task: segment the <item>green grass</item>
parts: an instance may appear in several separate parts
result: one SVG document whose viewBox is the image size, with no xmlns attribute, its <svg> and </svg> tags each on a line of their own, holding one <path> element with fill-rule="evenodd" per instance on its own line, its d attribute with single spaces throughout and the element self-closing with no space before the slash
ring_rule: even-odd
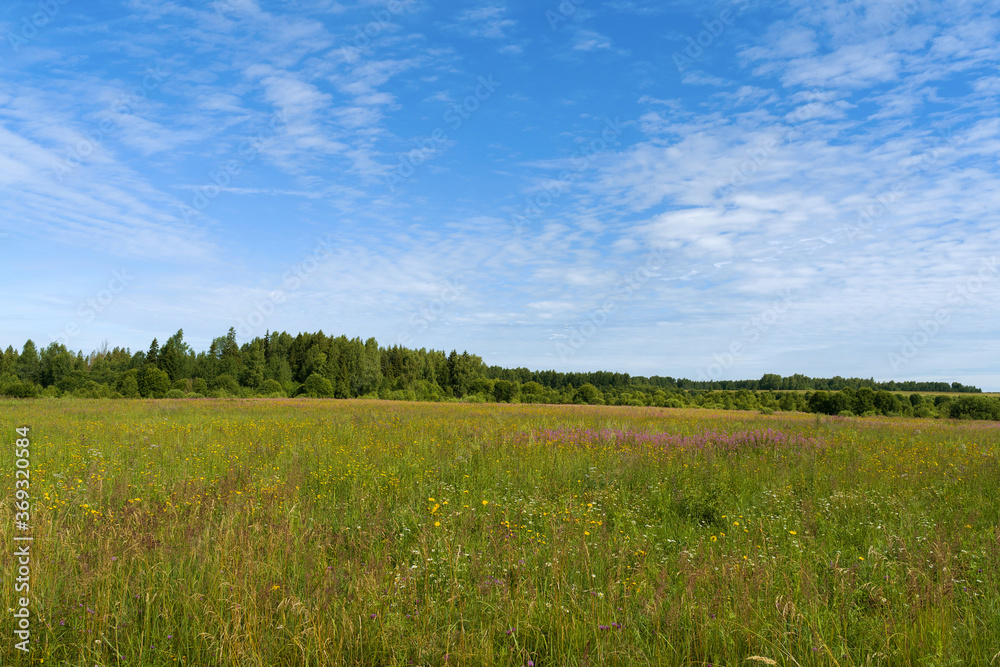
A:
<svg viewBox="0 0 1000 667">
<path fill-rule="evenodd" d="M 761 665 L 763 657 L 782 665 L 1000 665 L 1000 480 L 997 425 L 920 420 L 831 418 L 812 415 L 572 406 L 429 404 L 370 401 L 275 400 L 97 401 L 0 401 L 9 446 L 3 449 L 3 603 L 15 608 L 14 509 L 14 426 L 31 425 L 31 652 L 26 658 L 9 639 L 0 644 L 1 664 L 88 665 L 528 665 Z"/>
</svg>

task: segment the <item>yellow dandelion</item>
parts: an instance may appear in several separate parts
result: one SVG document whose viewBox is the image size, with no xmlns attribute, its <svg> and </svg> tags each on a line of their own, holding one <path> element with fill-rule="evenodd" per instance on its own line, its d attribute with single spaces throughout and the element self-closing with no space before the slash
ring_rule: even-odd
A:
<svg viewBox="0 0 1000 667">
<path fill-rule="evenodd" d="M 435 527 L 438 527 L 442 524 L 438 521 L 437 521 L 434 523 Z"/>
<path fill-rule="evenodd" d="M 791 531 L 787 531 L 792 535 L 796 535 L 797 534 L 796 531 L 792 530 L 789 530 Z"/>
<path fill-rule="evenodd" d="M 489 503 L 489 501 L 485 500 L 483 500 L 482 503 L 483 506 L 487 506 Z"/>
</svg>

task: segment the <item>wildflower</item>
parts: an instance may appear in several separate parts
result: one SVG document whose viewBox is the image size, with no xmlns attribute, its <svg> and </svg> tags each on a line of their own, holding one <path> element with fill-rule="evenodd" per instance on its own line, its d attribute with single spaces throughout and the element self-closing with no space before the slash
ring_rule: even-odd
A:
<svg viewBox="0 0 1000 667">
<path fill-rule="evenodd" d="M 489 501 L 485 500 L 483 500 L 482 503 L 483 506 L 487 506 L 489 503 Z"/>
<path fill-rule="evenodd" d="M 439 527 L 441 525 L 440 521 L 437 521 L 434 523 L 435 527 Z"/>
<path fill-rule="evenodd" d="M 791 531 L 787 531 L 793 536 L 797 534 L 796 531 L 792 530 L 789 530 Z"/>
</svg>

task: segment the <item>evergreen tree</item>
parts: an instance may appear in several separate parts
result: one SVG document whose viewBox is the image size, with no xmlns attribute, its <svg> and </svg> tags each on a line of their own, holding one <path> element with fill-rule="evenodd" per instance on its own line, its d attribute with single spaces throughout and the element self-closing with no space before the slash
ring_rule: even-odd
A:
<svg viewBox="0 0 1000 667">
<path fill-rule="evenodd" d="M 0 378 L 7 375 L 12 376 L 16 376 L 16 364 L 18 356 L 17 352 L 10 344 L 0 358 Z"/>
<path fill-rule="evenodd" d="M 148 364 L 156 365 L 158 361 L 159 357 L 159 347 L 157 339 L 154 337 L 145 358 L 145 363 Z"/>
<path fill-rule="evenodd" d="M 220 374 L 225 374 L 234 378 L 239 377 L 241 366 L 241 355 L 240 348 L 236 340 L 236 335 L 235 330 L 232 326 L 225 337 L 220 339 L 215 339 L 219 344 L 217 348 L 218 360 L 219 358 L 218 370 Z"/>
<path fill-rule="evenodd" d="M 156 364 L 167 373 L 172 382 L 188 377 L 186 367 L 189 360 L 190 348 L 183 340 L 183 330 L 179 329 L 174 335 L 170 337 L 159 351 Z"/>
<path fill-rule="evenodd" d="M 456 397 L 462 397 L 469 393 L 472 382 L 482 374 L 482 361 L 479 357 L 463 352 L 460 356 L 454 349 L 447 358 L 446 373 L 448 387 Z"/>
<path fill-rule="evenodd" d="M 245 347 L 242 356 L 243 361 L 240 379 L 240 384 L 255 389 L 259 388 L 264 384 L 266 364 L 264 351 L 264 347 L 260 339 L 254 339 L 254 341 Z"/>
<path fill-rule="evenodd" d="M 39 367 L 39 354 L 33 341 L 29 339 L 24 345 L 22 351 L 18 357 L 15 366 L 17 376 L 22 380 L 34 383 L 38 381 Z"/>
<path fill-rule="evenodd" d="M 360 347 L 360 339 L 356 339 L 358 348 L 358 363 L 355 375 L 356 380 L 353 388 L 356 396 L 362 396 L 375 392 L 383 378 L 380 350 L 377 342 L 374 338 L 370 338 Z"/>
</svg>

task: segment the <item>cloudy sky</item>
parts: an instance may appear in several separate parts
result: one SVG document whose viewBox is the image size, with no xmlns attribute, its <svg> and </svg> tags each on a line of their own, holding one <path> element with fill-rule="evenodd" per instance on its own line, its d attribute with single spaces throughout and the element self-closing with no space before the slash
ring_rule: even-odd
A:
<svg viewBox="0 0 1000 667">
<path fill-rule="evenodd" d="M 489 364 L 698 378 L 756 378 L 768 373 L 959 381 L 1000 391 L 1000 104 L 1000 10 L 995 2 L 911 0 L 696 0 L 329 1 L 325 0 L 11 0 L 0 8 L 0 337 L 2 346 L 60 342 L 86 353 L 104 341 L 141 350 L 181 329 L 197 350 L 235 326 L 242 342 L 272 329 L 377 338 L 380 343 L 475 352 Z"/>
</svg>

